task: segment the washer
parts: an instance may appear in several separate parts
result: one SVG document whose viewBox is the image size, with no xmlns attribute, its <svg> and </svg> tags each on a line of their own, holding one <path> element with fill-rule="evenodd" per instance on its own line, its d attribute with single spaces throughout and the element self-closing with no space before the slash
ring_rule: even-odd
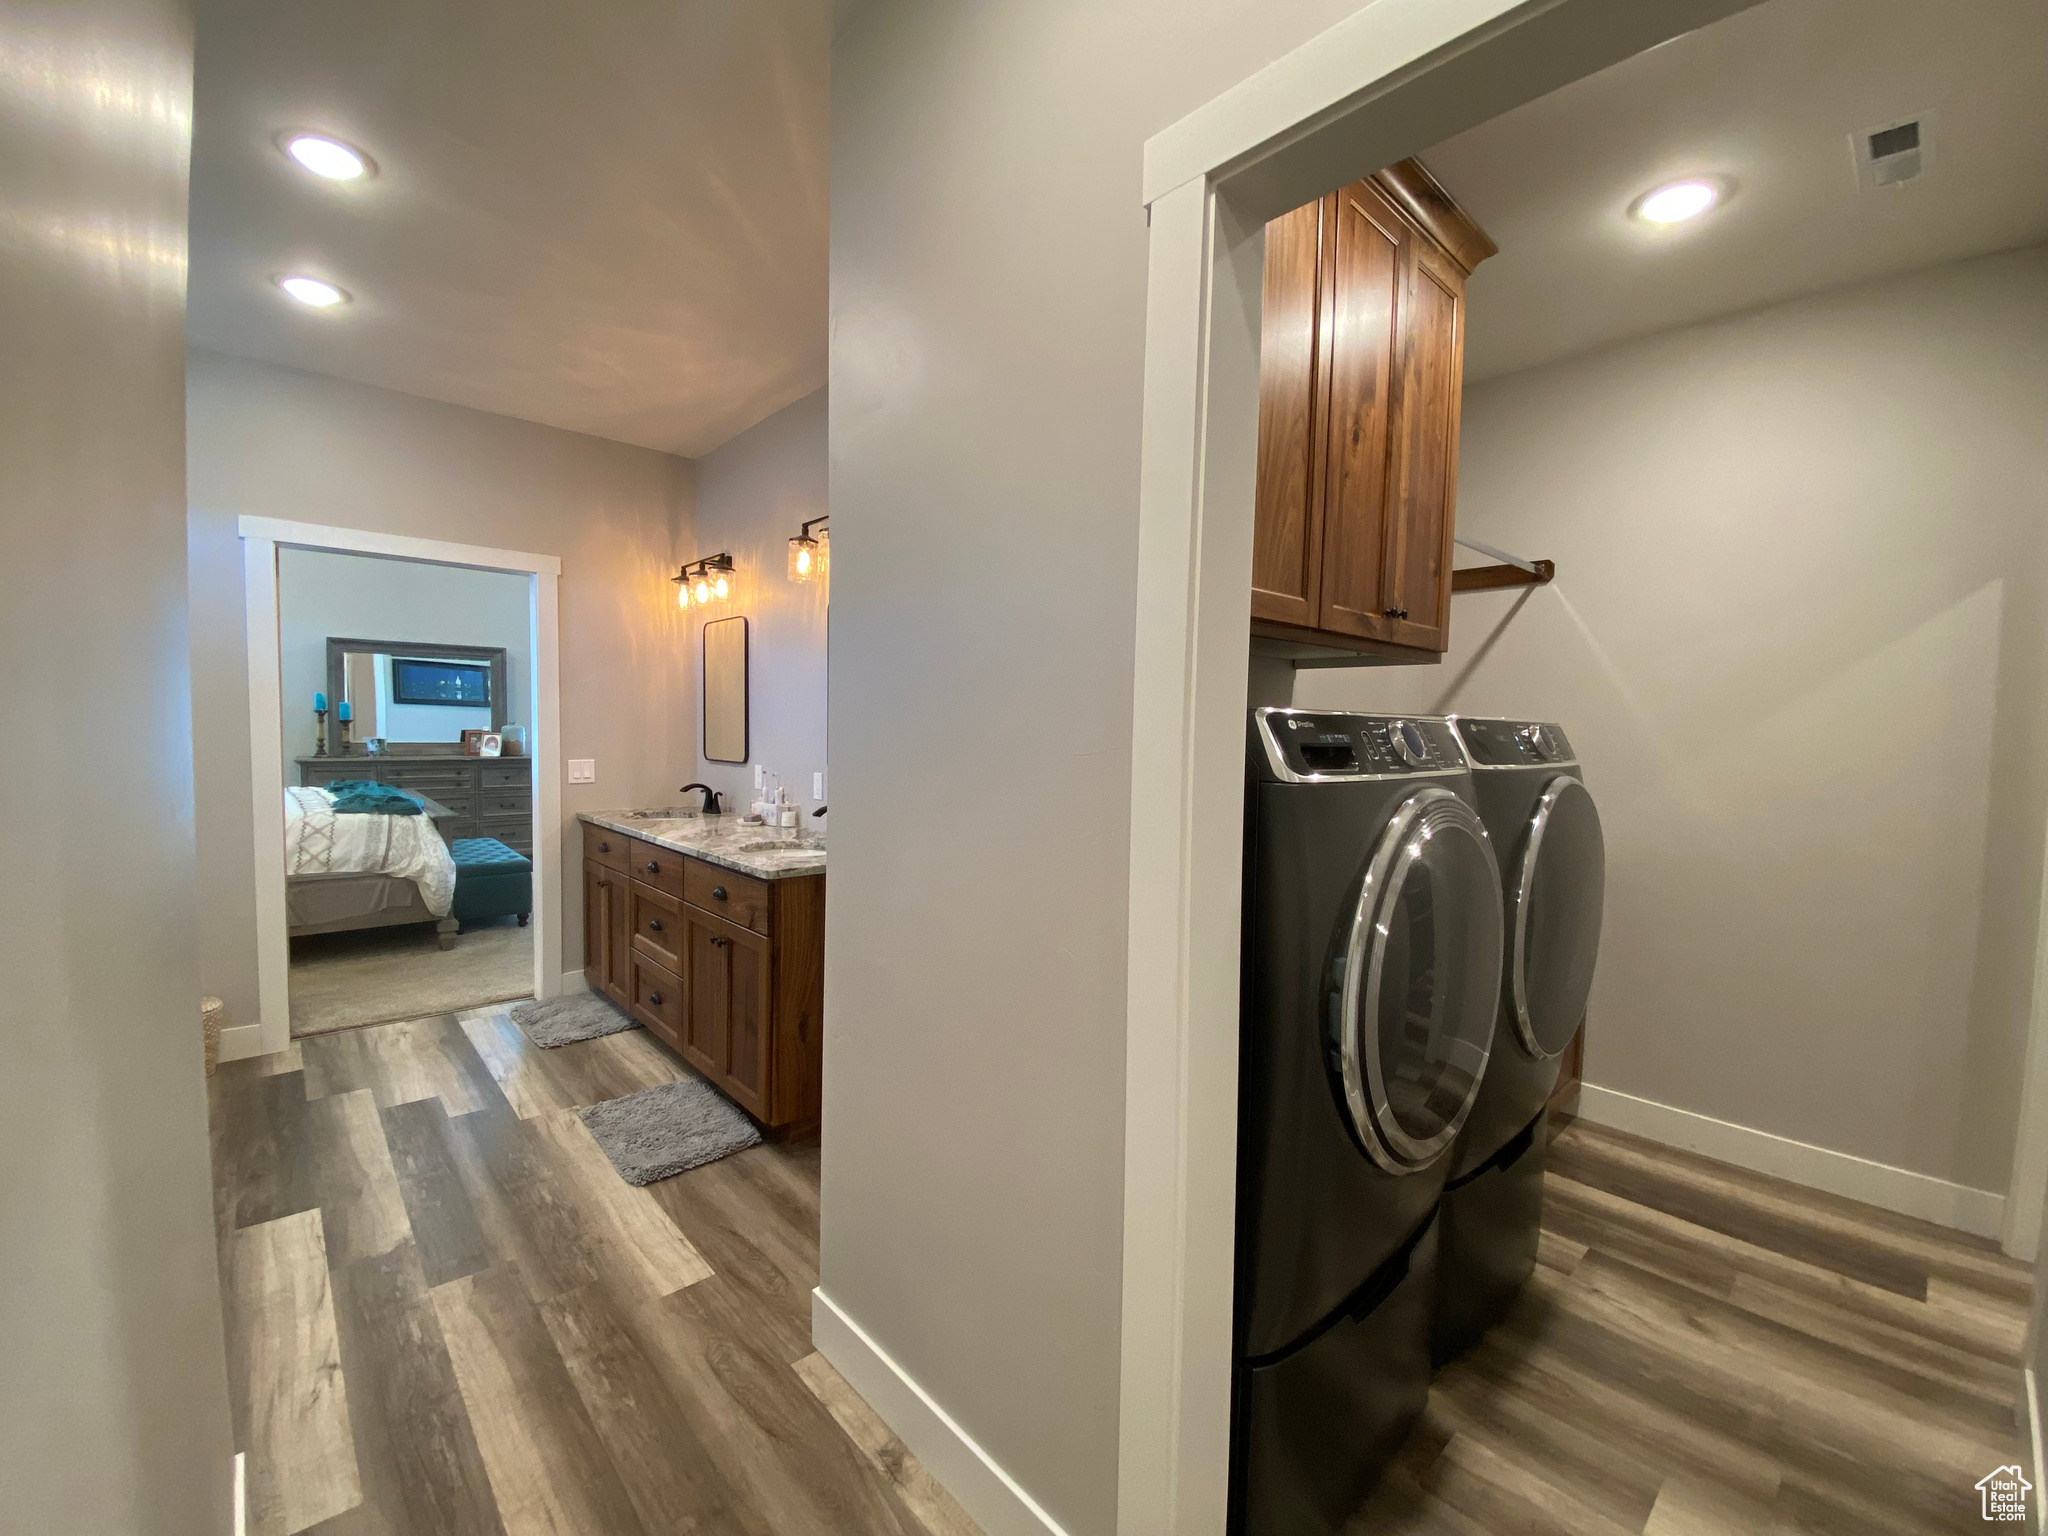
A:
<svg viewBox="0 0 2048 1536">
<path fill-rule="evenodd" d="M 1555 723 L 1462 717 L 1450 720 L 1473 776 L 1478 808 L 1501 860 L 1505 944 L 1498 1014 L 1488 1072 L 1459 1136 L 1442 1207 L 1433 1357 L 1440 1364 L 1465 1351 L 1508 1310 L 1533 1268 L 1540 1229 L 1545 1142 L 1543 1115 L 1565 1051 L 1584 1017 L 1598 954 L 1604 894 L 1604 841 L 1598 812 L 1568 738 Z"/>
<path fill-rule="evenodd" d="M 1247 800 L 1232 1445 L 1232 1529 L 1246 1536 L 1314 1536 L 1338 1530 L 1371 1488 L 1426 1402 L 1437 1230 L 1434 1217 L 1457 1139 L 1483 1080 L 1494 1031 L 1503 933 L 1499 873 L 1457 740 L 1446 721 L 1265 708 L 1252 712 Z"/>
</svg>

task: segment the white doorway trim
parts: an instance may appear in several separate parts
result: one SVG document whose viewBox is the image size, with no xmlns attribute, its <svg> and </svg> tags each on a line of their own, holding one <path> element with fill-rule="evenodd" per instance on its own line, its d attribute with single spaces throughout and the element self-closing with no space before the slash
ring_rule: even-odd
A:
<svg viewBox="0 0 2048 1536">
<path fill-rule="evenodd" d="M 554 997 L 561 989 L 559 679 L 559 557 L 243 515 L 237 524 L 243 542 L 251 745 L 252 815 L 258 958 L 259 1022 L 223 1043 L 223 1058 L 283 1052 L 290 1044 L 288 927 L 286 913 L 283 807 L 285 781 L 280 749 L 282 714 L 277 555 L 281 546 L 529 575 L 535 772 L 533 859 L 535 996 Z"/>
<path fill-rule="evenodd" d="M 2004 1253 L 2031 1262 L 2036 1258 L 2041 1239 L 2044 1205 L 2048 1205 L 2048 857 L 2044 857 L 2042 904 L 2037 931 L 2034 970 L 2015 1145 L 1999 1236 Z"/>
<path fill-rule="evenodd" d="M 1233 1274 L 1242 790 L 1257 407 L 1258 326 L 1266 219 L 1669 38 L 1745 9 L 1754 0 L 1378 0 L 1147 141 L 1142 184 L 1150 222 L 1141 457 L 1129 864 L 1125 1164 L 1118 1531 L 1222 1536 L 1226 1517 Z"/>
</svg>

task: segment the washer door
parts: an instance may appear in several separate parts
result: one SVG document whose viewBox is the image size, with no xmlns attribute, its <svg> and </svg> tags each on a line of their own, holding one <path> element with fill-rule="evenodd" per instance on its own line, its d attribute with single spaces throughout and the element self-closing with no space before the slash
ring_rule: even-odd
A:
<svg viewBox="0 0 2048 1536">
<path fill-rule="evenodd" d="M 1411 794 L 1394 812 L 1362 875 L 1352 920 L 1336 934 L 1327 986 L 1327 1029 L 1336 1085 L 1356 1138 L 1373 1161 L 1396 1174 L 1420 1171 L 1444 1154 L 1470 1110 L 1489 1056 L 1499 993 L 1502 946 L 1502 897 L 1496 861 L 1484 826 L 1469 804 L 1440 786 Z"/>
<path fill-rule="evenodd" d="M 1508 1010 L 1521 1046 L 1540 1060 L 1555 1057 L 1567 1047 L 1584 1017 L 1597 958 L 1604 901 L 1604 839 L 1596 804 L 1580 779 L 1561 774 L 1548 782 L 1533 811 L 1508 896 Z"/>
</svg>

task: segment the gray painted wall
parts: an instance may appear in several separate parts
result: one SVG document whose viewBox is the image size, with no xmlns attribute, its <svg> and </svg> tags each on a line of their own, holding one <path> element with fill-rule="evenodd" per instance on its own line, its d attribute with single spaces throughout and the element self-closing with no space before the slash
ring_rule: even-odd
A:
<svg viewBox="0 0 2048 1536">
<path fill-rule="evenodd" d="M 827 505 L 827 392 L 821 389 L 790 405 L 696 462 L 695 557 L 729 551 L 738 567 L 739 598 L 726 612 L 750 617 L 750 760 L 777 774 L 811 821 L 813 774 L 826 770 L 826 650 L 827 588 L 819 583 L 793 583 L 787 577 L 787 542 L 807 520 L 824 515 Z M 694 777 L 746 804 L 754 792 L 751 768 L 709 762 L 700 756 Z M 692 669 L 701 668 L 701 623 L 692 622 Z M 692 692 L 693 707 L 701 709 L 701 693 Z"/>
<path fill-rule="evenodd" d="M 1070 1531 L 1113 1529 L 1117 1471 L 1128 774 L 1146 241 L 1139 172 L 1144 139 L 1357 8 L 1357 1 L 997 0 L 969 7 L 875 0 L 841 20 L 833 54 L 831 492 L 834 533 L 830 723 L 833 819 L 828 911 L 823 1287 Z"/>
<path fill-rule="evenodd" d="M 314 752 L 317 732 L 311 696 L 327 690 L 327 638 L 334 637 L 506 647 L 507 724 L 526 724 L 531 742 L 531 578 L 521 575 L 301 549 L 279 551 L 279 632 L 284 712 L 282 746 L 286 784 L 298 783 L 297 757 Z M 489 729 L 491 710 L 391 704 L 378 733 L 392 741 L 457 741 L 462 727 Z M 336 718 L 330 711 L 327 725 L 331 750 L 341 739 Z M 388 685 L 389 663 L 379 665 L 380 686 Z"/>
<path fill-rule="evenodd" d="M 687 777 L 695 755 L 686 640 L 669 578 L 690 542 L 692 464 L 669 455 L 321 376 L 195 351 L 189 368 L 191 656 L 197 803 L 201 970 L 207 989 L 227 1000 L 234 1023 L 256 1022 L 257 1008 L 249 727 L 239 515 L 250 514 L 560 556 L 562 740 L 543 749 L 598 762 L 596 784 L 563 786 L 563 964 L 581 968 L 581 857 L 574 812 L 662 801 Z"/>
<path fill-rule="evenodd" d="M 1452 649 L 1440 667 L 1302 673 L 1293 690 L 1297 704 L 1533 715 L 1563 721 L 1582 753 L 1607 826 L 1611 886 L 1588 1040 L 1589 1080 L 1634 1095 L 1984 1190 L 2007 1189 L 2025 1046 L 2048 776 L 2048 247 L 2036 247 L 1841 290 L 1637 341 L 1479 385 L 1465 397 L 1459 525 L 1480 540 L 1558 562 L 1556 584 L 1532 593 L 1456 597 Z"/>
<path fill-rule="evenodd" d="M 193 914 L 193 819 L 183 531 L 183 330 L 192 37 L 186 7 L 157 0 L 74 0 L 64 5 L 4 1 L 0 21 L 10 60 L 0 100 L 0 149 L 12 218 L 0 251 L 0 485 L 0 654 L 5 660 L 0 776 L 9 802 L 0 817 L 0 960 L 9 981 L 0 1032 L 0 1527 L 55 1536 L 195 1536 L 228 1531 L 231 1440 L 212 1217 Z"/>
</svg>

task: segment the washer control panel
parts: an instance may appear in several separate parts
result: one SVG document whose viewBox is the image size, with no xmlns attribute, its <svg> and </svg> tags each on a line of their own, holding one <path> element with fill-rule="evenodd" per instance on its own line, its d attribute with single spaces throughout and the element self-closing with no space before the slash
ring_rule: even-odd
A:
<svg viewBox="0 0 2048 1536">
<path fill-rule="evenodd" d="M 1439 718 L 1390 716 L 1264 708 L 1255 711 L 1255 734 L 1260 738 L 1268 764 L 1279 778 L 1289 781 L 1372 777 L 1458 771 L 1464 766 L 1463 757 L 1447 722 Z"/>
<path fill-rule="evenodd" d="M 1539 766 L 1574 762 L 1575 754 L 1561 727 L 1553 723 L 1465 717 L 1454 717 L 1453 725 L 1474 768 Z"/>
</svg>

